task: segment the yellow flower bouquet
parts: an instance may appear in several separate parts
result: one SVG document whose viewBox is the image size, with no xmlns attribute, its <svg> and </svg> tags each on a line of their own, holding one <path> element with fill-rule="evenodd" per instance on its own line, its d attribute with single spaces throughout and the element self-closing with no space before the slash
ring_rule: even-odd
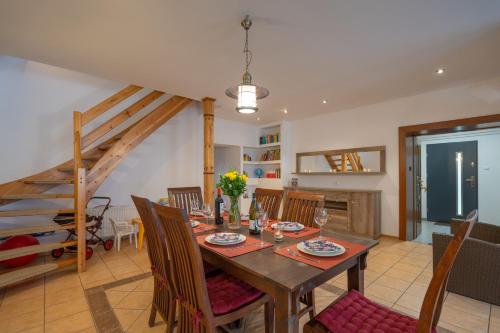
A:
<svg viewBox="0 0 500 333">
<path fill-rule="evenodd" d="M 246 183 L 248 178 L 245 174 L 241 174 L 236 171 L 230 171 L 220 176 L 216 187 L 220 187 L 224 195 L 228 195 L 230 199 L 229 218 L 229 222 L 228 227 L 231 229 L 239 229 L 241 223 L 240 219 L 239 198 L 246 190 Z"/>
</svg>

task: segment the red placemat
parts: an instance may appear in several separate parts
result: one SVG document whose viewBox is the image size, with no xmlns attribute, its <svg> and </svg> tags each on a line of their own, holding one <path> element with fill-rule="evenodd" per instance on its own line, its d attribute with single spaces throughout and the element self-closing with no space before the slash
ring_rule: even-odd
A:
<svg viewBox="0 0 500 333">
<path fill-rule="evenodd" d="M 296 232 L 283 231 L 283 235 L 286 237 L 297 239 L 316 234 L 320 232 L 320 230 L 316 228 L 307 227 L 303 227 L 305 228 L 301 230 Z M 272 233 L 274 233 L 274 229 L 270 226 L 265 230 Z"/>
<path fill-rule="evenodd" d="M 213 230 L 217 229 L 217 226 L 207 224 L 203 223 L 200 222 L 200 224 L 194 228 L 192 229 L 195 234 L 199 233 Z"/>
<path fill-rule="evenodd" d="M 314 256 L 303 253 L 298 250 L 296 244 L 274 250 L 274 252 L 278 254 L 321 269 L 327 270 L 345 261 L 363 251 L 367 249 L 367 247 L 361 244 L 338 240 L 329 237 L 325 237 L 326 239 L 341 245 L 346 248 L 346 252 L 341 255 L 333 257 L 324 257 Z M 288 253 L 289 248 L 298 253 L 298 257 Z"/>
<path fill-rule="evenodd" d="M 230 246 L 222 246 L 211 244 L 206 242 L 205 239 L 208 235 L 201 235 L 196 237 L 198 244 L 210 250 L 231 258 L 259 250 L 270 247 L 274 245 L 271 243 L 265 242 L 264 246 L 261 247 L 260 240 L 252 238 L 247 236 L 246 241 L 242 243 Z"/>
</svg>

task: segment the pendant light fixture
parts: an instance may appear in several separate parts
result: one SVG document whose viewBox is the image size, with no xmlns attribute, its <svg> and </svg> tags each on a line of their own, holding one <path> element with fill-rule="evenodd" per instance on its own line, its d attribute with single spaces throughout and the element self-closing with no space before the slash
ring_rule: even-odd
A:
<svg viewBox="0 0 500 333">
<path fill-rule="evenodd" d="M 237 86 L 226 89 L 226 95 L 234 99 L 237 99 L 237 104 L 236 111 L 245 114 L 251 114 L 258 111 L 257 103 L 257 99 L 261 99 L 266 97 L 269 95 L 269 91 L 265 88 L 252 84 L 252 77 L 248 70 L 252 60 L 252 53 L 248 48 L 248 34 L 249 30 L 253 23 L 248 15 L 242 20 L 241 25 L 245 31 L 245 42 L 243 52 L 245 55 L 245 71 L 242 78 L 242 83 Z"/>
</svg>

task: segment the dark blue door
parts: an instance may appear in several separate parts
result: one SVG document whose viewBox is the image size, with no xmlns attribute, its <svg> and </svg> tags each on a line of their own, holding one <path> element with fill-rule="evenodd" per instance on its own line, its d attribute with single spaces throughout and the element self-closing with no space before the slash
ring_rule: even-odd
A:
<svg viewBox="0 0 500 333">
<path fill-rule="evenodd" d="M 433 144 L 427 144 L 427 151 L 426 161 L 427 171 L 427 220 L 437 222 L 448 222 L 454 218 L 463 219 L 472 210 L 478 208 L 477 141 L 468 141 L 466 142 L 460 142 Z"/>
</svg>

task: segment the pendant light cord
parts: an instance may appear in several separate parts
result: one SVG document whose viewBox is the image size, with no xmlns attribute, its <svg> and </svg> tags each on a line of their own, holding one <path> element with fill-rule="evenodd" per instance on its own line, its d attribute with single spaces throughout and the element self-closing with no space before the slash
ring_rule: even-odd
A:
<svg viewBox="0 0 500 333">
<path fill-rule="evenodd" d="M 245 29 L 245 43 L 243 52 L 245 53 L 245 57 L 246 65 L 245 71 L 248 72 L 248 69 L 252 60 L 253 54 L 252 56 L 252 52 L 248 49 L 248 30 L 250 29 Z"/>
</svg>

